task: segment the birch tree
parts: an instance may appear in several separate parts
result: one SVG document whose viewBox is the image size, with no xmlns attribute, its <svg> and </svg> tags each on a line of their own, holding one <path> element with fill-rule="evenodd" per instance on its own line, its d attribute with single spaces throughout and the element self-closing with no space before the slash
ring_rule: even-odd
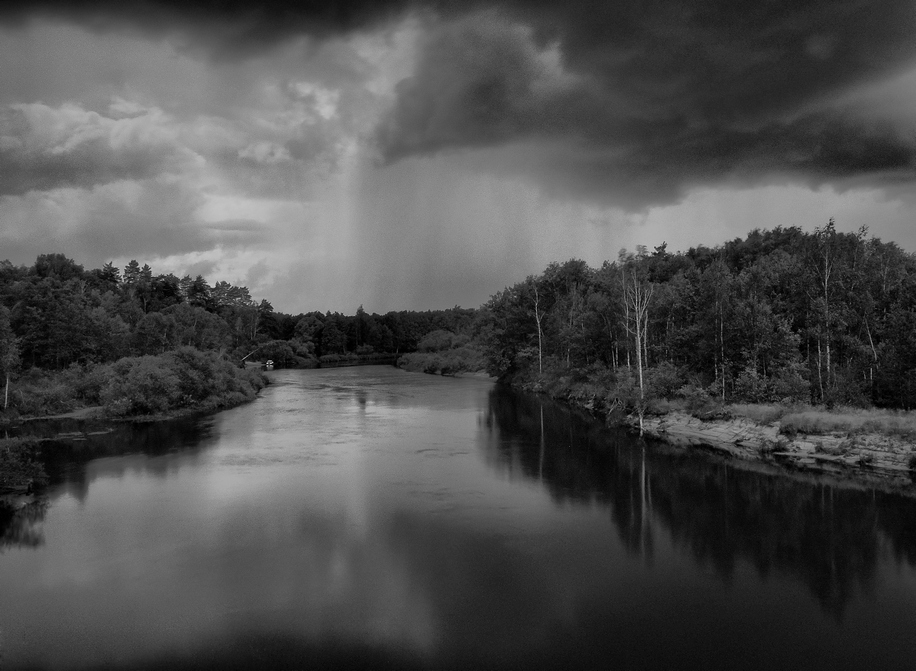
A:
<svg viewBox="0 0 916 671">
<path fill-rule="evenodd" d="M 654 287 L 648 282 L 640 278 L 636 270 L 631 269 L 628 279 L 624 274 L 625 294 L 625 300 L 627 312 L 626 330 L 634 337 L 634 344 L 639 392 L 638 415 L 641 435 L 643 431 L 643 421 L 645 405 L 645 388 L 643 370 L 646 364 L 644 359 L 645 337 L 648 320 L 648 310 Z"/>
<path fill-rule="evenodd" d="M 4 384 L 4 402 L 3 406 L 4 410 L 8 408 L 9 400 L 9 389 L 11 373 L 18 368 L 20 361 L 18 342 L 10 326 L 9 314 L 9 310 L 5 307 L 0 306 L 0 365 L 5 379 Z"/>
</svg>

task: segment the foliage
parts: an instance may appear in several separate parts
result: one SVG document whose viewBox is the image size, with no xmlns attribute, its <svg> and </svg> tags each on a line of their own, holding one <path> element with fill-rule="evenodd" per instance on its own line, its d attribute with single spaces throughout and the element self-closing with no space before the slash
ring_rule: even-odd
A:
<svg viewBox="0 0 916 671">
<path fill-rule="evenodd" d="M 466 372 L 480 372 L 485 370 L 486 362 L 482 352 L 473 346 L 463 345 L 458 347 L 428 350 L 402 355 L 397 362 L 398 367 L 411 371 L 423 372 L 432 374 L 455 375 Z M 449 338 L 449 342 L 457 342 L 461 340 Z M 422 342 L 428 342 L 426 337 Z"/>
<path fill-rule="evenodd" d="M 453 348 L 453 342 L 455 339 L 455 334 L 449 331 L 441 329 L 438 329 L 425 335 L 418 344 L 417 349 L 420 352 L 437 352 Z"/>
<path fill-rule="evenodd" d="M 545 389 L 578 371 L 603 366 L 614 373 L 614 381 L 606 384 L 607 393 L 619 403 L 638 409 L 629 396 L 629 375 L 635 375 L 641 392 L 657 407 L 662 398 L 672 402 L 683 385 L 705 390 L 720 403 L 816 403 L 827 406 L 916 408 L 916 257 L 861 231 L 841 234 L 831 222 L 809 234 L 796 227 L 757 231 L 713 249 L 698 248 L 671 255 L 664 244 L 651 253 L 639 248 L 635 254 L 622 250 L 617 259 L 594 270 L 578 260 L 551 264 L 541 273 L 494 294 L 482 309 L 476 330 L 491 374 L 511 383 Z"/>
<path fill-rule="evenodd" d="M 263 376 L 257 371 L 240 368 L 213 352 L 202 352 L 190 347 L 184 347 L 161 355 L 125 358 L 109 366 L 109 377 L 100 394 L 100 399 L 107 414 L 118 417 L 162 414 L 180 410 L 210 409 L 228 406 L 253 397 L 265 383 Z"/>
<path fill-rule="evenodd" d="M 482 367 L 501 380 L 560 395 L 597 386 L 601 404 L 641 412 L 650 404 L 685 402 L 702 415 L 728 403 L 814 403 L 829 407 L 916 408 L 916 256 L 868 235 L 867 230 L 842 234 L 831 221 L 809 233 L 795 227 L 753 232 L 715 248 L 699 247 L 671 254 L 664 243 L 651 252 L 640 247 L 592 269 L 581 259 L 551 264 L 542 272 L 494 294 L 480 309 L 453 308 L 433 311 L 369 314 L 360 306 L 353 315 L 313 312 L 293 316 L 276 311 L 268 300 L 254 300 L 246 288 L 219 281 L 154 273 L 151 267 L 133 259 L 121 272 L 111 264 L 90 271 L 60 253 L 42 254 L 30 268 L 0 263 L 0 368 L 10 383 L 10 414 L 46 414 L 100 401 L 104 393 L 109 406 L 145 412 L 185 403 L 185 391 L 176 391 L 176 372 L 147 360 L 187 346 L 218 356 L 229 352 L 235 362 L 272 359 L 283 367 L 361 361 L 388 353 L 402 357 L 403 367 L 448 374 Z M 136 399 L 100 382 L 97 372 L 110 370 L 137 383 Z M 683 388 L 695 389 L 688 399 L 679 394 Z"/>
</svg>

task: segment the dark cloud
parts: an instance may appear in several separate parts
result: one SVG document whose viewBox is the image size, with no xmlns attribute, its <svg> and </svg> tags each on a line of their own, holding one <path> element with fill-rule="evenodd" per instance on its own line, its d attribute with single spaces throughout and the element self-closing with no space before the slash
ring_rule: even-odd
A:
<svg viewBox="0 0 916 671">
<path fill-rule="evenodd" d="M 506 168 L 535 176 L 546 189 L 635 208 L 675 201 L 693 186 L 785 178 L 815 184 L 867 179 L 873 184 L 912 179 L 916 167 L 915 119 L 883 118 L 879 102 L 842 103 L 848 93 L 916 66 L 916 12 L 912 0 L 695 0 L 688 2 L 628 0 L 512 0 L 448 2 L 444 0 L 329 1 L 151 0 L 127 3 L 116 0 L 40 0 L 2 5 L 0 20 L 8 23 L 52 15 L 101 31 L 132 30 L 145 35 L 170 35 L 180 47 L 221 60 L 238 60 L 273 49 L 285 40 L 305 34 L 319 38 L 377 27 L 413 12 L 425 29 L 414 74 L 397 86 L 394 105 L 379 125 L 376 135 L 381 155 L 387 162 L 449 150 L 512 147 L 502 160 Z M 295 139 L 273 154 L 258 146 L 237 156 L 240 174 L 251 168 L 279 173 L 285 155 L 296 161 L 319 150 Z M 55 182 L 79 173 L 61 159 L 46 165 L 22 165 L 30 184 L 42 178 Z M 123 152 L 114 158 L 114 170 L 143 178 L 155 163 Z M 15 193 L 15 182 L 2 187 Z M 282 182 L 271 176 L 268 186 Z"/>
<path fill-rule="evenodd" d="M 526 161 L 521 170 L 538 175 L 549 190 L 568 191 L 633 208 L 676 200 L 691 186 L 780 175 L 816 184 L 863 176 L 912 178 L 916 172 L 915 130 L 882 120 L 880 110 L 842 106 L 840 97 L 859 86 L 891 76 L 916 63 L 916 12 L 911 1 L 859 2 L 772 2 L 738 3 L 724 0 L 715 2 L 667 3 L 622 2 L 506 3 L 443 22 L 427 35 L 419 53 L 416 73 L 398 85 L 396 103 L 376 134 L 386 162 L 444 150 L 503 145 L 525 146 Z"/>
<path fill-rule="evenodd" d="M 184 35 L 190 49 L 205 49 L 214 57 L 232 59 L 245 57 L 273 47 L 285 39 L 304 34 L 322 37 L 369 27 L 401 15 L 408 7 L 417 4 L 408 0 L 388 0 L 377 2 L 373 0 L 303 0 L 292 2 L 285 0 L 265 0 L 258 2 L 247 0 L 143 0 L 128 2 L 116 0 L 13 0 L 0 4 L 0 21 L 8 23 L 22 23 L 34 17 L 62 18 L 99 31 L 131 29 L 147 35 Z"/>
<path fill-rule="evenodd" d="M 76 150 L 60 155 L 0 150 L 0 195 L 21 195 L 32 190 L 40 191 L 63 187 L 90 188 L 97 185 L 125 179 L 136 180 L 155 176 L 168 166 L 169 156 L 160 153 L 141 150 L 126 150 L 113 152 L 100 141 L 95 141 Z"/>
</svg>

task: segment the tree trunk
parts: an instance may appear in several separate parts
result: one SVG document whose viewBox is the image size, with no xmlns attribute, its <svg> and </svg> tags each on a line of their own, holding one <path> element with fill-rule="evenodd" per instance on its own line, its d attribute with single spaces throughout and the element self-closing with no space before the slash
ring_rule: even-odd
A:
<svg viewBox="0 0 916 671">
<path fill-rule="evenodd" d="M 541 324 L 542 316 L 539 310 L 539 294 L 536 284 L 534 288 L 535 294 L 535 316 L 538 334 L 538 353 L 539 375 L 543 374 L 542 367 L 542 326 Z"/>
<path fill-rule="evenodd" d="M 639 389 L 639 398 L 638 411 L 640 430 L 640 436 L 643 432 L 643 424 L 645 399 L 643 369 L 644 365 L 645 330 L 648 323 L 648 306 L 652 293 L 652 286 L 640 282 L 634 274 L 632 284 L 626 287 L 625 300 L 627 304 L 627 314 L 632 307 L 633 317 L 633 324 L 627 323 L 627 329 L 634 335 Z"/>
</svg>

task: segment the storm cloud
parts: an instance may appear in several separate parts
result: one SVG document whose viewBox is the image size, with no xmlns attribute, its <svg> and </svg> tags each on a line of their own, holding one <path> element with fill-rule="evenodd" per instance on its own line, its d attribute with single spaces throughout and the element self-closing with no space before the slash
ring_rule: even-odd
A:
<svg viewBox="0 0 916 671">
<path fill-rule="evenodd" d="M 157 0 L 138 2 L 44 0 L 6 5 L 0 17 L 8 23 L 43 15 L 75 21 L 101 32 L 132 29 L 144 35 L 172 35 L 179 47 L 204 52 L 211 58 L 245 60 L 303 34 L 315 40 L 376 28 L 410 15 L 424 23 L 413 74 L 396 85 L 392 107 L 378 123 L 374 133 L 380 158 L 389 164 L 407 157 L 490 147 L 512 147 L 522 159 L 514 170 L 533 177 L 547 190 L 634 209 L 677 201 L 692 187 L 778 178 L 816 185 L 869 176 L 878 185 L 916 176 L 916 118 L 881 118 L 881 100 L 848 101 L 857 88 L 895 75 L 916 63 L 916 11 L 909 0 L 860 1 L 664 2 L 571 0 L 566 2 L 451 2 L 395 0 L 384 2 L 185 2 Z M 286 147 L 251 146 L 237 156 L 261 164 L 278 163 L 303 144 L 294 142 Z M 157 161 L 124 151 L 108 163 L 120 171 L 141 176 Z M 66 161 L 44 162 L 22 168 L 19 181 L 69 171 Z"/>
<path fill-rule="evenodd" d="M 405 0 L 336 2 L 34 0 L 0 4 L 0 242 L 15 263 L 30 262 L 37 253 L 62 250 L 86 264 L 141 257 L 159 270 L 183 273 L 204 268 L 231 282 L 250 282 L 283 309 L 428 308 L 482 303 L 490 292 L 540 270 L 547 262 L 574 256 L 599 264 L 625 246 L 714 244 L 754 226 L 823 224 L 830 216 L 852 231 L 864 223 L 892 233 L 904 247 L 916 244 L 910 221 L 916 169 L 916 9 L 911 0 L 616 2 L 585 0 Z M 779 215 L 771 222 L 760 203 Z"/>
<path fill-rule="evenodd" d="M 859 87 L 897 74 L 916 60 L 916 13 L 911 2 L 869 2 L 554 3 L 541 6 L 502 4 L 442 22 L 425 35 L 414 75 L 398 84 L 396 103 L 377 131 L 383 157 L 391 163 L 407 156 L 498 145 L 523 147 L 524 165 L 549 188 L 632 208 L 676 201 L 691 187 L 778 177 L 816 185 L 870 175 L 876 183 L 916 177 L 916 115 L 905 121 L 881 117 L 881 100 L 845 101 Z"/>
</svg>

